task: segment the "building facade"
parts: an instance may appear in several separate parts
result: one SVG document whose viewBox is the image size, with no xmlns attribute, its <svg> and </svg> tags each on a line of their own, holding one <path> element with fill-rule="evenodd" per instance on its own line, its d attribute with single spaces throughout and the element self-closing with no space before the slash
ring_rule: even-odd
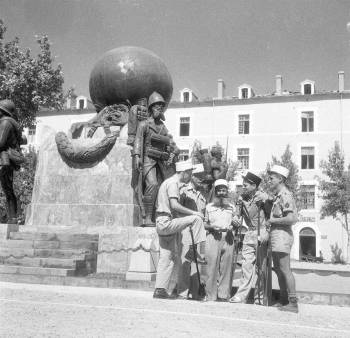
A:
<svg viewBox="0 0 350 338">
<path fill-rule="evenodd" d="M 200 141 L 203 148 L 209 148 L 219 142 L 224 148 L 228 158 L 234 161 L 239 161 L 242 172 L 248 170 L 258 173 L 263 172 L 273 156 L 281 157 L 288 144 L 293 154 L 293 161 L 298 164 L 301 179 L 302 203 L 298 222 L 293 228 L 295 240 L 292 250 L 292 258 L 299 259 L 302 255 L 323 256 L 325 260 L 330 261 L 334 255 L 331 246 L 337 246 L 346 256 L 347 234 L 340 222 L 330 218 L 320 219 L 320 209 L 322 201 L 319 195 L 317 177 L 323 175 L 319 167 L 320 160 L 326 160 L 330 149 L 334 146 L 335 140 L 339 143 L 349 162 L 350 148 L 350 92 L 344 91 L 344 72 L 338 72 L 339 86 L 338 91 L 323 93 L 315 92 L 315 81 L 307 80 L 300 83 L 301 89 L 299 93 L 290 93 L 282 90 L 282 76 L 276 76 L 276 90 L 272 95 L 256 96 L 252 87 L 246 84 L 239 87 L 237 97 L 225 97 L 224 93 L 225 85 L 221 79 L 218 82 L 218 97 L 208 101 L 200 101 L 188 87 L 180 91 L 180 102 L 171 102 L 166 112 L 166 124 L 181 151 L 180 158 L 186 160 L 190 155 L 195 141 Z M 60 112 L 54 111 L 39 112 L 35 136 L 31 135 L 31 142 L 37 147 L 40 143 L 40 133 L 45 124 L 57 130 L 67 131 L 72 123 L 89 120 L 95 113 L 92 105 L 86 103 Z M 232 188 L 242 184 L 239 174 L 236 181 L 232 182 Z"/>
</svg>

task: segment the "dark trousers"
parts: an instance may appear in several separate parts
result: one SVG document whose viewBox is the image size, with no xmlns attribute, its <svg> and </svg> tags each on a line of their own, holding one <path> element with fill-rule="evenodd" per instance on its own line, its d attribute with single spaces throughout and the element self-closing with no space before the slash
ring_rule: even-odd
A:
<svg viewBox="0 0 350 338">
<path fill-rule="evenodd" d="M 17 200 L 14 192 L 13 183 L 13 168 L 10 166 L 2 166 L 0 170 L 0 178 L 1 186 L 5 195 L 7 203 L 8 213 L 8 219 L 10 220 L 16 218 L 17 214 Z"/>
</svg>

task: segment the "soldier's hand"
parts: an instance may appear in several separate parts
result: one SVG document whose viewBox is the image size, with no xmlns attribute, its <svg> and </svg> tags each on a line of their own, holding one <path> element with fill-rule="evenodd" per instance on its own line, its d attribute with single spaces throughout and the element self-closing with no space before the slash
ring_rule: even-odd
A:
<svg viewBox="0 0 350 338">
<path fill-rule="evenodd" d="M 198 216 L 203 220 L 204 219 L 204 215 L 200 212 L 196 212 L 196 210 L 193 214 L 193 215 Z"/>
<path fill-rule="evenodd" d="M 265 230 L 261 232 L 259 241 L 262 243 L 267 243 L 269 239 L 269 233 Z"/>
<path fill-rule="evenodd" d="M 268 198 L 268 194 L 262 191 L 258 191 L 255 193 L 255 197 L 256 201 L 263 202 L 265 202 Z"/>
</svg>

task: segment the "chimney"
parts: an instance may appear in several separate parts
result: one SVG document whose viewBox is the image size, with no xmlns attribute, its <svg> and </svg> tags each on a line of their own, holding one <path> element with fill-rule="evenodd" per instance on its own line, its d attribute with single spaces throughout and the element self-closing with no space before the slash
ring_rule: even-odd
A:
<svg viewBox="0 0 350 338">
<path fill-rule="evenodd" d="M 223 80 L 224 79 L 218 79 L 218 91 L 217 95 L 219 100 L 222 100 L 225 96 L 225 84 Z"/>
<path fill-rule="evenodd" d="M 282 95 L 282 76 L 280 75 L 276 75 L 275 80 L 276 82 L 275 95 L 280 96 Z"/>
<path fill-rule="evenodd" d="M 339 71 L 338 74 L 338 91 L 340 92 L 344 92 L 345 82 L 345 76 L 344 71 Z"/>
</svg>

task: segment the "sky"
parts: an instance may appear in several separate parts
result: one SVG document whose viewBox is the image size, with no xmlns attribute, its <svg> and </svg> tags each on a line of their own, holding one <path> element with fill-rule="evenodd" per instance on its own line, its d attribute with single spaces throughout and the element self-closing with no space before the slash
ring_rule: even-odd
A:
<svg viewBox="0 0 350 338">
<path fill-rule="evenodd" d="M 217 79 L 222 78 L 226 84 L 226 95 L 237 95 L 237 87 L 244 83 L 250 84 L 258 95 L 274 92 L 275 75 L 282 74 L 284 90 L 299 91 L 299 83 L 306 78 L 316 81 L 316 90 L 337 90 L 337 71 L 345 71 L 346 89 L 350 89 L 350 34 L 346 26 L 350 19 L 350 0 L 296 0 L 292 1 L 276 0 L 133 0 L 0 0 L 0 17 L 5 23 L 8 29 L 5 40 L 18 36 L 23 47 L 30 47 L 36 52 L 34 35 L 47 34 L 52 44 L 52 50 L 57 63 L 62 63 L 66 87 L 75 86 L 76 93 L 89 96 L 88 87 L 90 73 L 95 63 L 104 52 L 125 45 L 139 46 L 151 50 L 163 59 L 172 76 L 174 85 L 173 99 L 178 99 L 180 89 L 187 87 L 192 89 L 200 99 L 217 95 Z"/>
</svg>

